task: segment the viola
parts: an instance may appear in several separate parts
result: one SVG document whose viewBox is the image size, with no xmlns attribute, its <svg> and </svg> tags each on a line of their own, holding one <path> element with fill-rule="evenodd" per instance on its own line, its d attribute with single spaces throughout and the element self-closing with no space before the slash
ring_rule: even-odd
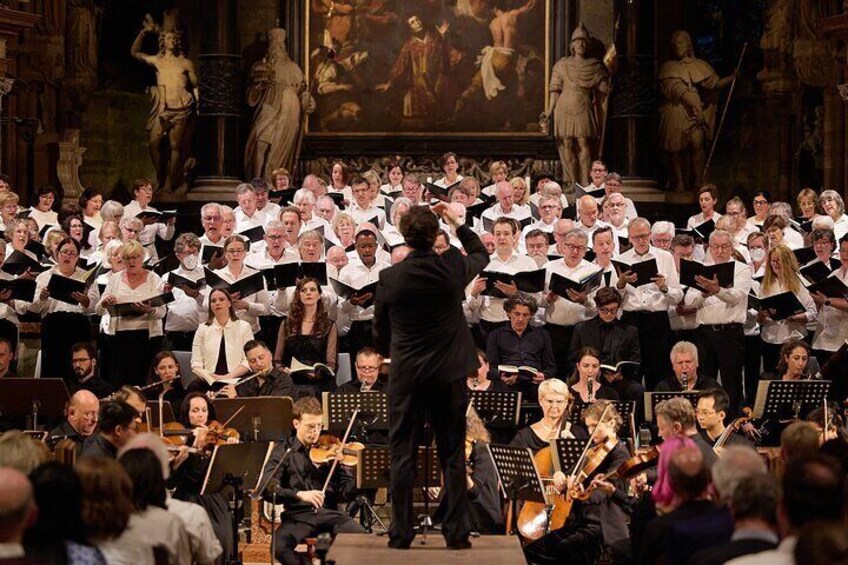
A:
<svg viewBox="0 0 848 565">
<path fill-rule="evenodd" d="M 217 445 L 225 445 L 233 442 L 230 440 L 240 440 L 240 433 L 236 429 L 227 427 L 216 420 L 213 420 L 207 424 L 206 448 L 208 449 Z"/>
<path fill-rule="evenodd" d="M 343 465 L 351 467 L 356 465 L 358 461 L 358 453 L 366 448 L 364 444 L 357 442 L 352 442 L 345 444 L 336 436 L 328 435 L 324 435 L 319 438 L 318 443 L 311 448 L 309 453 L 311 461 L 317 465 L 330 463 L 337 459 Z M 341 459 L 338 458 L 341 452 Z"/>
</svg>

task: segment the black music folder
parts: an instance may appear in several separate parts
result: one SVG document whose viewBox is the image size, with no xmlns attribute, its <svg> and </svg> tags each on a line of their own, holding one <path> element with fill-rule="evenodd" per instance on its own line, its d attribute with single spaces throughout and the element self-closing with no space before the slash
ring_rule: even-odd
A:
<svg viewBox="0 0 848 565">
<path fill-rule="evenodd" d="M 248 239 L 251 243 L 255 243 L 264 240 L 265 230 L 261 225 L 239 232 L 236 234 Z"/>
<path fill-rule="evenodd" d="M 168 283 L 177 288 L 184 287 L 197 290 L 204 286 L 205 286 L 205 278 L 201 278 L 195 281 L 180 275 L 172 271 L 173 272 L 168 273 Z"/>
<path fill-rule="evenodd" d="M 812 283 L 817 283 L 829 277 L 832 272 L 830 265 L 817 260 L 816 260 L 801 268 L 799 273 Z"/>
<path fill-rule="evenodd" d="M 565 277 L 554 272 L 551 276 L 549 287 L 552 292 L 569 301 L 567 290 L 571 290 L 583 293 L 589 293 L 600 287 L 602 282 L 604 273 L 603 269 L 599 269 L 584 276 L 577 280 L 569 277 Z"/>
<path fill-rule="evenodd" d="M 207 268 L 205 271 L 205 279 L 207 284 L 214 289 L 226 289 L 232 294 L 239 292 L 241 298 L 247 297 L 265 289 L 265 280 L 261 271 L 259 271 L 231 284 L 215 273 Z"/>
<path fill-rule="evenodd" d="M 616 270 L 618 276 L 620 279 L 623 273 L 629 271 L 637 275 L 637 279 L 633 285 L 637 287 L 653 283 L 652 278 L 656 277 L 659 273 L 656 259 L 652 258 L 641 262 L 630 264 L 615 260 L 610 260 Z"/>
<path fill-rule="evenodd" d="M 829 276 L 806 287 L 810 293 L 818 292 L 829 298 L 848 298 L 848 288 L 842 280 L 835 276 Z"/>
<path fill-rule="evenodd" d="M 12 294 L 10 299 L 20 300 L 32 303 L 34 299 L 36 287 L 36 283 L 34 279 L 15 278 L 11 280 L 0 280 L 0 293 L 6 290 L 10 290 Z"/>
<path fill-rule="evenodd" d="M 758 310 L 773 310 L 772 319 L 776 321 L 782 320 L 806 311 L 804 307 L 793 292 L 786 292 L 764 298 L 760 298 L 749 294 L 748 301 L 749 307 Z"/>
<path fill-rule="evenodd" d="M 377 282 L 369 283 L 357 288 L 348 285 L 333 278 L 329 278 L 329 281 L 334 290 L 339 297 L 349 300 L 353 297 L 361 297 L 367 294 L 371 294 L 371 298 L 367 302 L 360 305 L 361 307 L 366 308 L 374 303 L 376 296 Z"/>
<path fill-rule="evenodd" d="M 507 284 L 515 283 L 519 291 L 529 293 L 534 293 L 543 292 L 545 285 L 545 277 L 546 273 L 545 269 L 539 269 L 532 271 L 526 271 L 510 274 L 492 271 L 483 271 L 479 276 L 487 280 L 486 287 L 482 294 L 499 298 L 507 298 L 504 294 L 495 287 L 495 280 Z"/>
<path fill-rule="evenodd" d="M 18 276 L 24 273 L 29 269 L 32 273 L 39 273 L 45 271 L 47 268 L 41 265 L 38 260 L 29 254 L 16 250 L 14 250 L 6 259 L 2 266 L 2 271 L 14 276 Z"/>
<path fill-rule="evenodd" d="M 680 285 L 696 288 L 703 290 L 696 282 L 695 277 L 700 276 L 709 279 L 717 277 L 719 285 L 723 288 L 732 288 L 734 284 L 734 273 L 735 263 L 732 261 L 710 265 L 706 265 L 697 261 L 681 258 L 680 263 Z"/>
<path fill-rule="evenodd" d="M 207 264 L 212 259 L 213 255 L 223 256 L 224 251 L 222 246 L 218 246 L 206 244 L 204 244 L 202 250 L 201 264 Z"/>
</svg>

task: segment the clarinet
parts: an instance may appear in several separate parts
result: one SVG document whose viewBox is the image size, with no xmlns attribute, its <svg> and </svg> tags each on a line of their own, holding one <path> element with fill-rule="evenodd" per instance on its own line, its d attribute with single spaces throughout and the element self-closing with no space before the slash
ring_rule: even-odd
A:
<svg viewBox="0 0 848 565">
<path fill-rule="evenodd" d="M 684 392 L 688 391 L 688 373 L 683 371 L 682 376 L 682 380 L 683 390 Z"/>
</svg>

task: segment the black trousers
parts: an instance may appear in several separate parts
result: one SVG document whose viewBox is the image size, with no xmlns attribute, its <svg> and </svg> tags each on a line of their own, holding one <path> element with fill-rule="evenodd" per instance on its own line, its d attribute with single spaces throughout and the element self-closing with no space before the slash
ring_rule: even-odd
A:
<svg viewBox="0 0 848 565">
<path fill-rule="evenodd" d="M 277 344 L 280 327 L 285 319 L 286 318 L 272 315 L 258 317 L 262 334 L 264 335 L 266 345 L 272 353 L 276 351 L 276 344 Z"/>
<path fill-rule="evenodd" d="M 703 325 L 699 330 L 698 350 L 699 354 L 699 368 L 703 375 L 715 379 L 721 373 L 721 384 L 730 396 L 731 412 L 730 417 L 740 412 L 743 400 L 744 337 L 742 324 L 728 324 L 721 327 L 717 326 Z"/>
<path fill-rule="evenodd" d="M 196 331 L 189 332 L 177 331 L 166 331 L 164 341 L 162 347 L 163 351 L 192 351 L 193 339 Z"/>
<path fill-rule="evenodd" d="M 117 386 L 129 385 L 142 386 L 146 383 L 148 372 L 151 366 L 153 357 L 162 349 L 163 336 L 150 337 L 148 330 L 130 330 L 128 331 L 117 331 L 112 338 L 113 349 L 107 380 Z"/>
<path fill-rule="evenodd" d="M 572 352 L 570 348 L 574 327 L 547 323 L 543 326 L 548 332 L 550 336 L 557 370 L 556 377 L 566 382 L 573 371 L 574 366 L 570 361 L 570 357 L 578 352 Z"/>
<path fill-rule="evenodd" d="M 343 512 L 321 508 L 315 513 L 310 511 L 308 517 L 300 512 L 300 516 L 306 516 L 306 520 L 300 521 L 298 513 L 284 513 L 281 517 L 281 523 L 275 533 L 276 539 L 275 557 L 284 565 L 299 565 L 309 561 L 302 561 L 294 552 L 295 547 L 309 537 L 314 537 L 321 533 L 328 532 L 334 536 L 339 533 L 365 533 L 364 529 Z"/>
<path fill-rule="evenodd" d="M 626 324 L 637 328 L 640 343 L 642 372 L 644 376 L 645 389 L 649 392 L 654 390 L 657 384 L 673 374 L 670 358 L 670 353 L 672 338 L 672 333 L 667 312 L 663 311 L 654 312 L 642 311 L 629 311 L 623 313 L 621 321 Z"/>
<path fill-rule="evenodd" d="M 390 380 L 388 388 L 391 464 L 392 525 L 389 533 L 391 538 L 407 542 L 414 538 L 413 523 L 413 500 L 412 493 L 416 472 L 418 438 L 426 420 L 428 420 L 435 437 L 444 486 L 444 512 L 442 524 L 442 532 L 448 544 L 467 540 L 471 529 L 466 483 L 465 454 L 465 414 L 468 402 L 468 393 L 464 377 L 447 382 L 438 377 L 414 386 L 407 386 Z"/>
<path fill-rule="evenodd" d="M 524 547 L 524 552 L 528 565 L 536 565 L 547 564 L 556 565 L 565 563 L 574 564 L 594 565 L 601 555 L 603 546 L 603 535 L 600 525 L 595 523 L 587 523 L 582 520 L 575 520 L 574 522 L 560 529 L 549 533 Z"/>
<path fill-rule="evenodd" d="M 42 323 L 41 378 L 62 378 L 67 380 L 72 377 L 71 354 L 71 346 L 78 342 L 90 342 L 90 322 L 87 316 L 79 313 L 55 312 L 43 316 Z"/>
<path fill-rule="evenodd" d="M 364 321 L 353 321 L 349 330 L 346 336 L 347 348 L 351 358 L 351 362 L 353 363 L 359 350 L 365 347 L 374 347 L 374 342 L 372 332 L 373 320 L 366 320 Z"/>
<path fill-rule="evenodd" d="M 759 335 L 744 336 L 744 372 L 745 394 L 745 405 L 753 407 L 755 402 L 758 385 L 762 372 L 761 366 L 762 364 L 761 340 Z"/>
</svg>

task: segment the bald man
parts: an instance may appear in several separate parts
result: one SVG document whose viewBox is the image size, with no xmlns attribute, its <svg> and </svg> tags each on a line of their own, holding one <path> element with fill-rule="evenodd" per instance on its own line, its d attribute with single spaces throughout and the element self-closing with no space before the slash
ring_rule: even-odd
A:
<svg viewBox="0 0 848 565">
<path fill-rule="evenodd" d="M 87 390 L 79 390 L 70 398 L 66 414 L 66 418 L 60 425 L 50 432 L 47 442 L 51 448 L 59 441 L 63 439 L 69 439 L 75 442 L 78 454 L 84 441 L 93 434 L 97 426 L 100 403 L 97 397 L 91 392 Z"/>
<path fill-rule="evenodd" d="M 37 516 L 37 509 L 34 502 L 32 486 L 28 478 L 18 470 L 3 466 L 0 470 L 0 547 L 2 551 L 0 562 L 4 564 L 33 563 L 26 559 L 22 543 L 25 530 L 34 524 Z"/>
</svg>

